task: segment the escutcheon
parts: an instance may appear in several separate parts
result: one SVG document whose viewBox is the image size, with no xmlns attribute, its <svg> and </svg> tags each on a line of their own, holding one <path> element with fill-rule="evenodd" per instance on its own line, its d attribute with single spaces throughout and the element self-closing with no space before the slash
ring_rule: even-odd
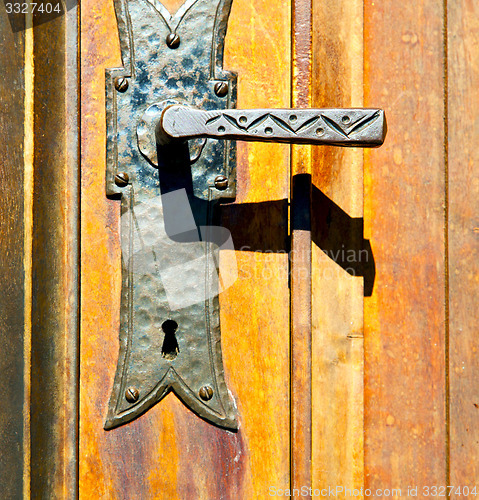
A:
<svg viewBox="0 0 479 500">
<path fill-rule="evenodd" d="M 173 16 L 158 0 L 114 0 L 119 29 L 123 67 L 106 71 L 107 152 L 106 192 L 109 197 L 121 197 L 122 283 L 119 360 L 104 429 L 110 429 L 129 422 L 150 408 L 172 391 L 195 413 L 213 424 L 233 430 L 237 428 L 235 405 L 225 383 L 220 344 L 218 258 L 219 248 L 232 248 L 228 232 L 214 224 L 220 200 L 232 201 L 235 196 L 235 143 L 213 140 L 200 140 L 167 148 L 158 154 L 151 127 L 152 122 L 165 106 L 175 103 L 191 105 L 203 109 L 225 109 L 234 107 L 236 100 L 236 75 L 223 70 L 223 46 L 232 0 L 188 0 Z M 221 177 L 224 183 L 214 182 Z"/>
</svg>

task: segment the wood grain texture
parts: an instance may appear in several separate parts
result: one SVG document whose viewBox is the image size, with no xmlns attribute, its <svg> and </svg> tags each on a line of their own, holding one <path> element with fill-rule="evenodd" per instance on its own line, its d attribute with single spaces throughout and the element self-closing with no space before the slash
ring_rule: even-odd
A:
<svg viewBox="0 0 479 500">
<path fill-rule="evenodd" d="M 365 154 L 365 236 L 370 239 L 376 265 L 376 278 L 372 297 L 365 299 L 365 364 L 366 368 L 365 415 L 365 450 L 366 486 L 371 489 L 431 485 L 444 485 L 446 480 L 445 347 L 445 290 L 444 213 L 445 195 L 443 103 L 444 97 L 443 1 L 423 0 L 412 3 L 365 0 L 364 20 L 365 30 L 365 105 L 385 108 L 388 121 L 388 135 L 384 147 Z"/>
<path fill-rule="evenodd" d="M 238 142 L 237 202 L 224 210 L 224 225 L 232 231 L 238 266 L 239 277 L 236 283 L 220 296 L 224 362 L 228 366 L 229 384 L 235 396 L 245 437 L 247 478 L 244 491 L 235 498 L 259 498 L 268 496 L 269 486 L 282 489 L 289 487 L 289 302 L 287 246 L 288 224 L 287 204 L 289 181 L 289 147 L 285 145 Z M 231 13 L 225 51 L 225 67 L 238 72 L 238 108 L 287 107 L 291 99 L 290 56 L 291 1 L 287 0 L 273 4 L 265 0 L 235 0 Z"/>
<path fill-rule="evenodd" d="M 363 150 L 328 147 L 317 147 L 313 153 L 312 237 L 313 241 L 313 399 L 313 487 L 344 485 L 348 488 L 360 489 L 363 485 L 363 279 L 361 272 L 362 261 L 370 257 L 363 250 L 362 218 L 363 214 Z M 363 107 L 362 85 L 363 81 L 363 0 L 348 1 L 314 2 L 314 15 L 313 106 L 318 107 Z"/>
<path fill-rule="evenodd" d="M 77 498 L 77 458 L 78 319 L 78 235 L 79 205 L 78 182 L 79 175 L 77 118 L 78 82 L 76 74 L 77 28 L 74 12 L 34 27 L 33 48 L 34 63 L 33 116 L 34 146 L 33 173 L 34 190 L 32 200 L 33 205 L 32 286 L 31 399 L 31 493 L 46 498 Z"/>
<path fill-rule="evenodd" d="M 449 371 L 450 393 L 450 484 L 472 486 L 477 485 L 479 477 L 479 390 L 477 382 L 479 375 L 479 346 L 477 306 L 479 302 L 479 266 L 477 257 L 479 249 L 479 154 L 477 148 L 478 136 L 479 70 L 479 6 L 476 2 L 462 1 L 448 2 L 447 16 L 448 56 L 448 161 L 449 200 L 448 223 L 449 269 Z"/>
<path fill-rule="evenodd" d="M 311 146 L 291 146 L 291 205 L 290 222 L 291 244 L 290 270 L 291 274 L 291 432 L 291 486 L 293 490 L 312 486 L 312 367 L 311 288 L 312 270 L 311 235 Z M 292 108 L 311 108 L 312 94 L 312 74 L 311 70 L 312 52 L 312 0 L 293 0 L 292 35 L 292 64 Z"/>
<path fill-rule="evenodd" d="M 309 174 L 292 175 L 291 202 L 291 384 L 291 475 L 292 488 L 300 491 L 302 487 L 311 487 L 312 481 L 312 361 L 311 351 L 312 341 L 311 318 L 311 277 L 312 273 L 311 256 L 311 178 Z M 292 154 L 292 168 L 299 156 Z"/>
<path fill-rule="evenodd" d="M 218 429 L 206 423 L 187 410 L 172 394 L 131 424 L 106 432 L 103 425 L 118 355 L 118 340 L 120 285 L 119 202 L 106 200 L 104 192 L 105 159 L 104 68 L 120 65 L 118 42 L 112 1 L 82 2 L 82 260 L 82 313 L 80 467 L 80 498 L 114 498 L 229 499 L 266 497 L 270 485 L 282 488 L 289 486 L 289 315 L 288 262 L 286 248 L 289 151 L 287 147 L 271 145 L 245 145 L 238 148 L 238 202 L 224 209 L 225 226 L 231 228 L 236 248 L 244 248 L 236 254 L 240 275 L 237 282 L 221 296 L 222 343 L 227 382 L 237 402 L 240 418 L 240 428 L 237 434 Z M 239 107 L 288 107 L 290 99 L 290 3 L 285 1 L 277 5 L 266 1 L 236 0 L 233 6 L 226 46 L 225 68 L 239 71 Z"/>
<path fill-rule="evenodd" d="M 0 476 L 2 480 L 2 494 L 7 498 L 21 498 L 23 493 L 23 480 L 24 466 L 28 464 L 28 457 L 24 461 L 24 454 L 29 452 L 23 449 L 24 435 L 24 419 L 23 415 L 24 395 L 24 298 L 25 288 L 24 265 L 24 118 L 24 83 L 24 32 L 13 33 L 5 10 L 0 9 L 0 28 L 2 48 L 0 60 L 3 69 L 0 78 L 0 131 L 2 138 L 0 145 L 0 153 L 2 160 L 0 164 L 0 244 L 0 340 L 2 347 L 2 355 L 0 359 L 0 372 L 2 376 L 0 387 L 0 396 L 3 400 L 0 421 Z"/>
</svg>

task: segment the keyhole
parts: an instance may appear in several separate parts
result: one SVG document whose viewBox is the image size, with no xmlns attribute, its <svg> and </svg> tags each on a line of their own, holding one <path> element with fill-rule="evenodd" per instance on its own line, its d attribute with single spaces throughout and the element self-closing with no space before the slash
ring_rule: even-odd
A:
<svg viewBox="0 0 479 500">
<path fill-rule="evenodd" d="M 175 334 L 177 330 L 178 326 L 177 322 L 173 320 L 166 320 L 162 325 L 162 329 L 165 335 L 162 348 L 162 355 L 164 359 L 170 360 L 174 360 L 177 356 L 180 351 L 179 350 L 178 342 Z"/>
</svg>

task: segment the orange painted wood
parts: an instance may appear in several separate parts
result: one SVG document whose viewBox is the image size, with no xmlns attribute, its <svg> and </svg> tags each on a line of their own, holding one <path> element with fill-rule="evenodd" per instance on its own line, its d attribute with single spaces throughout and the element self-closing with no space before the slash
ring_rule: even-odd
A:
<svg viewBox="0 0 479 500">
<path fill-rule="evenodd" d="M 316 147 L 313 151 L 312 174 L 313 183 L 312 202 L 313 279 L 312 284 L 313 370 L 313 488 L 318 489 L 340 486 L 360 490 L 363 485 L 363 268 L 369 258 L 363 247 L 363 150 L 332 147 Z M 314 4 L 313 59 L 313 107 L 363 107 L 363 0 L 326 2 L 316 0 Z M 348 498 L 344 493 L 339 493 L 339 498 Z"/>
<path fill-rule="evenodd" d="M 365 219 L 366 237 L 370 239 L 376 265 L 376 275 L 373 296 L 365 299 L 365 484 L 368 488 L 402 488 L 404 493 L 408 486 L 445 485 L 446 479 L 445 338 L 445 267 L 444 230 L 445 212 L 444 119 L 444 94 L 443 1 L 424 0 L 408 3 L 391 0 L 365 0 L 364 19 L 365 106 L 384 107 L 388 121 L 388 136 L 383 148 L 365 153 Z"/>
<path fill-rule="evenodd" d="M 447 20 L 448 32 L 448 170 L 449 192 L 448 219 L 449 273 L 449 364 L 450 402 L 450 484 L 473 487 L 479 483 L 479 393 L 478 389 L 479 365 L 479 340 L 477 307 L 479 303 L 479 183 L 479 156 L 477 145 L 479 137 L 477 127 L 479 95 L 479 75 L 478 71 L 479 43 L 479 4 L 462 0 L 448 3 Z"/>
<path fill-rule="evenodd" d="M 251 144 L 238 146 L 238 203 L 224 208 L 224 225 L 232 230 L 239 270 L 239 280 L 221 296 L 222 346 L 227 381 L 238 406 L 241 427 L 237 433 L 220 430 L 201 420 L 184 407 L 172 394 L 131 424 L 106 432 L 103 426 L 118 355 L 120 280 L 119 203 L 106 199 L 104 192 L 105 150 L 104 68 L 121 65 L 112 1 L 84 1 L 82 6 L 82 293 L 80 421 L 80 498 L 131 499 L 167 498 L 171 499 L 262 498 L 268 495 L 269 487 L 289 488 L 289 313 L 288 258 L 286 254 L 289 147 L 280 145 Z M 239 107 L 288 107 L 290 103 L 290 45 L 291 7 L 289 1 L 272 4 L 268 1 L 234 0 L 227 41 L 225 67 L 239 72 Z"/>
<path fill-rule="evenodd" d="M 181 6 L 181 5 L 185 3 L 185 0 L 165 0 L 161 2 L 169 11 L 172 14 L 176 13 L 176 12 Z"/>
</svg>

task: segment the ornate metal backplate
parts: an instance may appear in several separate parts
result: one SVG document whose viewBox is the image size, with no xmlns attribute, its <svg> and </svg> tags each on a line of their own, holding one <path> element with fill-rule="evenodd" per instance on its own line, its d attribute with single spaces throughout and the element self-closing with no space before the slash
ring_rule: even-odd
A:
<svg viewBox="0 0 479 500">
<path fill-rule="evenodd" d="M 211 423 L 230 429 L 236 429 L 235 405 L 225 383 L 220 344 L 218 258 L 219 249 L 230 245 L 229 234 L 214 225 L 219 200 L 235 198 L 235 146 L 227 141 L 203 140 L 180 143 L 157 149 L 154 137 L 156 116 L 167 105 L 175 102 L 206 110 L 234 108 L 236 103 L 236 76 L 223 70 L 223 45 L 232 0 L 189 0 L 173 15 L 157 0 L 115 0 L 124 68 L 106 70 L 107 142 L 106 190 L 108 195 L 121 198 L 122 291 L 119 359 L 105 429 L 127 423 L 146 411 L 172 391 L 195 413 Z"/>
</svg>

